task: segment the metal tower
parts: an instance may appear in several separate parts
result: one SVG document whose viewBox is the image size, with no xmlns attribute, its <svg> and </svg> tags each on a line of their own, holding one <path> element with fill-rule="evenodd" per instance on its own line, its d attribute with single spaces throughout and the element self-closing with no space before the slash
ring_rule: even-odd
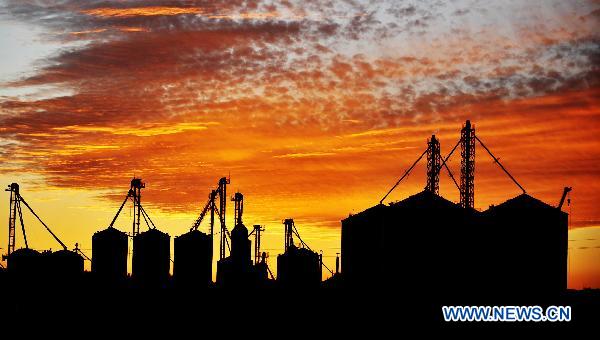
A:
<svg viewBox="0 0 600 340">
<path fill-rule="evenodd" d="M 262 256 L 261 255 L 260 249 L 261 245 L 261 232 L 265 230 L 264 226 L 258 225 L 254 225 L 255 243 L 255 264 L 258 264 L 261 260 Z M 266 254 L 263 255 L 266 256 Z"/>
<path fill-rule="evenodd" d="M 132 178 L 131 183 L 130 194 L 133 199 L 133 204 L 134 202 L 133 208 L 134 216 L 133 214 L 132 236 L 137 236 L 140 232 L 140 219 L 142 214 L 141 199 L 141 189 L 145 188 L 145 183 L 143 183 L 141 179 L 137 178 Z"/>
<path fill-rule="evenodd" d="M 439 173 L 441 166 L 440 143 L 433 134 L 431 138 L 428 142 L 427 155 L 427 182 L 425 190 L 429 191 L 437 195 L 439 194 Z"/>
<path fill-rule="evenodd" d="M 243 194 L 237 191 L 231 199 L 234 203 L 234 220 L 235 225 L 237 225 L 242 224 L 243 204 Z"/>
<path fill-rule="evenodd" d="M 227 239 L 226 216 L 226 205 L 227 199 L 226 188 L 227 184 L 230 184 L 230 179 L 225 177 L 224 177 L 219 180 L 219 185 L 218 189 L 220 201 L 219 208 L 219 218 L 221 223 L 220 240 L 220 255 L 219 259 L 221 260 L 225 258 L 225 251 Z"/>
<path fill-rule="evenodd" d="M 214 247 L 214 230 L 215 210 L 216 207 L 215 204 L 216 197 L 218 193 L 218 190 L 212 190 L 210 196 L 209 195 L 210 213 L 210 235 L 211 239 L 210 244 L 210 249 L 211 265 L 213 261 Z"/>
<path fill-rule="evenodd" d="M 7 254 L 3 256 L 3 259 L 7 259 L 15 249 L 16 239 L 16 218 L 18 214 L 22 230 L 25 246 L 27 248 L 29 248 L 22 215 L 21 203 L 23 203 L 25 206 L 37 219 L 41 223 L 57 242 L 61 245 L 64 250 L 67 250 L 67 246 L 59 239 L 41 219 L 21 195 L 19 191 L 19 185 L 16 183 L 11 183 L 6 190 L 10 192 L 9 230 L 8 245 Z"/>
<path fill-rule="evenodd" d="M 465 125 L 461 131 L 461 168 L 460 191 L 460 203 L 463 208 L 474 208 L 474 183 L 475 161 L 475 141 L 476 139 L 474 126 L 471 125 L 470 120 L 467 120 Z"/>
<path fill-rule="evenodd" d="M 11 183 L 5 191 L 10 191 L 9 220 L 9 226 L 8 245 L 6 257 L 10 256 L 11 253 L 15 251 L 16 237 L 16 218 L 18 213 L 22 229 L 25 245 L 28 249 L 28 244 L 23 221 L 22 212 L 20 204 L 19 184 L 15 183 Z"/>
<path fill-rule="evenodd" d="M 287 251 L 290 247 L 294 245 L 293 239 L 293 235 L 294 231 L 293 232 L 294 227 L 294 223 L 293 219 L 285 219 L 284 222 L 284 244 L 285 246 L 284 251 Z"/>
</svg>

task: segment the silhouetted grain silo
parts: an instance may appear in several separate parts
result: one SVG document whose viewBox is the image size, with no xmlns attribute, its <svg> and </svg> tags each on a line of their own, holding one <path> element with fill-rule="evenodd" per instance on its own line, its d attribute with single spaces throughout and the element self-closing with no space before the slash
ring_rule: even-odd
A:
<svg viewBox="0 0 600 340">
<path fill-rule="evenodd" d="M 475 257 L 466 255 L 467 248 L 473 255 L 481 242 L 473 239 L 475 224 L 480 220 L 478 212 L 472 209 L 466 209 L 432 192 L 425 190 L 401 201 L 386 205 L 381 204 L 342 220 L 342 272 L 349 285 L 362 286 L 369 284 L 391 286 L 408 291 L 420 290 L 435 291 L 455 291 L 461 289 L 466 285 L 477 284 L 478 267 L 471 262 Z"/>
<path fill-rule="evenodd" d="M 306 248 L 299 248 L 292 245 L 287 248 L 284 254 L 278 255 L 277 260 L 277 282 L 279 286 L 286 287 L 311 288 L 319 288 L 322 279 L 321 260 L 320 255 Z"/>
<path fill-rule="evenodd" d="M 175 284 L 179 287 L 198 287 L 207 286 L 211 283 L 212 275 L 212 238 L 208 235 L 198 230 L 194 230 L 174 238 L 174 258 L 173 273 Z"/>
<path fill-rule="evenodd" d="M 45 283 L 50 287 L 61 290 L 79 288 L 83 275 L 84 265 L 84 261 L 82 256 L 76 252 L 63 249 L 55 252 L 47 251 L 42 254 L 44 267 L 42 271 L 45 278 Z"/>
<path fill-rule="evenodd" d="M 35 250 L 28 248 L 22 248 L 14 251 L 7 257 L 7 276 L 14 287 L 25 288 L 33 288 L 45 281 L 45 277 L 42 271 L 44 267 L 43 258 L 42 254 Z"/>
<path fill-rule="evenodd" d="M 46 255 L 46 264 L 48 264 L 48 269 L 54 274 L 63 277 L 72 278 L 80 275 L 83 273 L 84 265 L 84 261 L 82 256 L 77 253 L 73 251 L 65 250 L 58 250 L 60 251 L 53 252 Z"/>
<path fill-rule="evenodd" d="M 525 294 L 529 296 L 538 294 L 553 295 L 566 291 L 567 285 L 568 214 L 553 206 L 547 204 L 526 194 L 522 194 L 501 204 L 491 207 L 483 213 L 489 225 L 486 237 L 489 248 L 487 255 L 489 266 L 495 270 L 489 280 L 495 284 L 495 291 L 499 293 L 512 294 L 518 293 Z"/>
<path fill-rule="evenodd" d="M 428 295 L 440 293 L 447 297 L 462 294 L 485 296 L 503 294 L 507 296 L 543 294 L 548 295 L 566 291 L 568 215 L 560 209 L 571 187 L 566 187 L 558 207 L 552 207 L 526 194 L 523 187 L 475 133 L 474 125 L 467 120 L 461 131 L 461 138 L 446 157 L 441 159 L 439 145 L 434 137 L 428 142 L 428 147 L 380 201 L 381 204 L 427 153 L 428 178 L 426 190 L 401 201 L 387 205 L 380 204 L 342 221 L 342 274 L 349 285 L 362 286 L 367 283 L 390 286 L 403 291 L 425 290 Z M 474 209 L 475 149 L 476 141 L 523 194 L 481 213 Z M 445 167 L 459 190 L 460 204 L 453 203 L 437 195 L 440 170 Z M 461 154 L 461 173 L 459 186 L 446 162 L 460 144 Z"/>
<path fill-rule="evenodd" d="M 16 250 L 10 254 L 7 260 L 8 271 L 12 277 L 19 276 L 29 276 L 38 275 L 43 266 L 42 259 L 42 255 L 38 251 L 28 248 L 22 248 Z"/>
<path fill-rule="evenodd" d="M 156 229 L 151 229 L 137 235 L 133 238 L 133 248 L 132 277 L 136 285 L 140 287 L 153 288 L 165 288 L 168 282 L 170 263 L 170 236 Z"/>
<path fill-rule="evenodd" d="M 92 271 L 97 280 L 104 284 L 119 284 L 123 283 L 127 276 L 127 268 L 128 238 L 126 234 L 112 227 L 106 229 L 95 233 L 92 238 Z"/>
<path fill-rule="evenodd" d="M 342 272 L 345 279 L 349 285 L 359 286 L 365 284 L 372 283 L 378 279 L 382 280 L 381 276 L 383 273 L 383 261 L 378 257 L 374 259 L 374 254 L 383 254 L 384 231 L 387 212 L 389 207 L 382 204 L 380 204 L 359 213 L 351 215 L 347 218 L 342 220 L 341 241 Z"/>
</svg>

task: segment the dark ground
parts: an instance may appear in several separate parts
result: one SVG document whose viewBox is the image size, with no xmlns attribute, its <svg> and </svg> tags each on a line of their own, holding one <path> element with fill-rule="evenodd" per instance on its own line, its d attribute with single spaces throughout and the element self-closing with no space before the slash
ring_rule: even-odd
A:
<svg viewBox="0 0 600 340">
<path fill-rule="evenodd" d="M 568 291 L 562 296 L 550 299 L 532 298 L 502 298 L 498 297 L 473 299 L 454 296 L 447 299 L 435 298 L 423 293 L 405 293 L 371 289 L 324 288 L 311 290 L 273 288 L 233 290 L 206 288 L 144 290 L 131 288 L 115 289 L 100 287 L 86 289 L 82 286 L 60 287 L 50 287 L 40 284 L 15 286 L 9 285 L 3 280 L 0 288 L 4 293 L 0 314 L 8 314 L 1 324 L 9 320 L 54 320 L 97 328 L 101 332 L 114 327 L 140 327 L 139 331 L 150 334 L 155 331 L 199 331 L 206 327 L 211 334 L 219 329 L 224 332 L 240 331 L 261 334 L 279 334 L 287 329 L 295 329 L 298 334 L 341 335 L 355 336 L 356 332 L 384 335 L 415 328 L 424 331 L 475 329 L 484 331 L 499 329 L 519 329 L 574 330 L 592 328 L 598 329 L 600 322 L 600 290 Z M 538 322 L 488 323 L 462 322 L 448 323 L 443 321 L 441 305 L 539 305 L 543 307 L 550 305 L 572 305 L 572 322 Z"/>
</svg>

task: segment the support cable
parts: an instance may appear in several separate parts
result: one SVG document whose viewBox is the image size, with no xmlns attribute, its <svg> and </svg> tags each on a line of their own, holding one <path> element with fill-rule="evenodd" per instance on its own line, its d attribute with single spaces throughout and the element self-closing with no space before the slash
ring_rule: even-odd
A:
<svg viewBox="0 0 600 340">
<path fill-rule="evenodd" d="M 122 210 L 126 203 L 130 197 L 130 193 L 128 193 L 125 199 L 118 210 L 116 214 L 111 222 L 109 226 L 109 228 L 113 226 L 115 222 Z"/>
<path fill-rule="evenodd" d="M 33 210 L 28 204 L 22 197 L 23 196 L 19 195 L 19 198 L 26 206 L 31 212 L 46 229 L 62 247 L 66 250 L 68 249 L 66 245 L 53 233 L 50 229 L 41 219 Z"/>
<path fill-rule="evenodd" d="M 422 158 L 426 155 L 427 151 L 427 148 L 421 155 L 413 164 L 404 174 L 396 183 L 387 193 L 380 201 L 379 204 L 383 204 L 383 202 L 390 194 L 410 172 Z"/>
<path fill-rule="evenodd" d="M 22 231 L 24 239 L 25 247 L 28 248 L 28 243 L 25 228 L 23 220 L 22 211 L 20 204 L 20 200 L 18 198 L 16 202 L 16 203 L 22 229 Z"/>
<path fill-rule="evenodd" d="M 294 224 L 293 226 L 293 232 L 299 240 L 303 246 L 304 247 L 311 251 L 313 250 L 304 242 L 300 236 L 298 231 Z"/>
<path fill-rule="evenodd" d="M 442 166 L 444 166 L 447 170 L 449 175 L 453 181 L 460 193 L 460 187 L 452 173 L 447 164 L 448 159 L 450 158 L 460 144 L 462 140 L 462 138 L 460 138 L 457 143 L 451 151 L 445 158 L 437 171 L 439 172 L 440 171 Z"/>
<path fill-rule="evenodd" d="M 333 275 L 334 275 L 333 271 L 328 267 L 327 266 L 322 260 L 321 258 L 321 262 L 320 260 L 322 266 L 323 266 Z"/>
<path fill-rule="evenodd" d="M 450 177 L 453 181 L 458 190 L 460 191 L 460 187 L 448 166 L 445 163 L 444 166 L 446 169 Z"/>
<path fill-rule="evenodd" d="M 523 192 L 524 193 L 526 193 L 526 191 L 517 181 L 505 168 L 500 162 L 498 158 L 495 157 L 492 153 L 479 138 L 475 135 L 475 138 L 480 144 L 488 153 L 491 156 L 495 163 L 499 165 L 499 166 L 509 177 Z"/>
<path fill-rule="evenodd" d="M 157 229 L 155 225 L 151 219 L 150 217 L 145 210 L 141 204 L 140 207 L 145 220 L 147 216 L 147 218 L 148 220 L 146 223 L 149 229 L 153 229 Z M 152 228 L 150 228 L 150 225 L 148 225 L 148 221 L 149 221 L 152 226 Z"/>
</svg>

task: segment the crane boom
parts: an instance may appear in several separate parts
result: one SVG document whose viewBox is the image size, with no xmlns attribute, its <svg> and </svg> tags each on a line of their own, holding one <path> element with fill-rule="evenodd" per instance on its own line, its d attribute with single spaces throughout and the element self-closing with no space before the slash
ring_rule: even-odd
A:
<svg viewBox="0 0 600 340">
<path fill-rule="evenodd" d="M 191 229 L 192 230 L 197 230 L 203 220 L 205 216 L 214 204 L 214 201 L 216 196 L 215 191 L 212 191 L 207 202 L 204 207 L 199 216 L 194 223 Z"/>
<path fill-rule="evenodd" d="M 563 193 L 561 197 L 560 201 L 557 208 L 560 209 L 558 210 L 562 209 L 562 207 L 564 203 L 565 199 L 567 195 L 572 189 L 571 187 L 564 187 Z"/>
</svg>

